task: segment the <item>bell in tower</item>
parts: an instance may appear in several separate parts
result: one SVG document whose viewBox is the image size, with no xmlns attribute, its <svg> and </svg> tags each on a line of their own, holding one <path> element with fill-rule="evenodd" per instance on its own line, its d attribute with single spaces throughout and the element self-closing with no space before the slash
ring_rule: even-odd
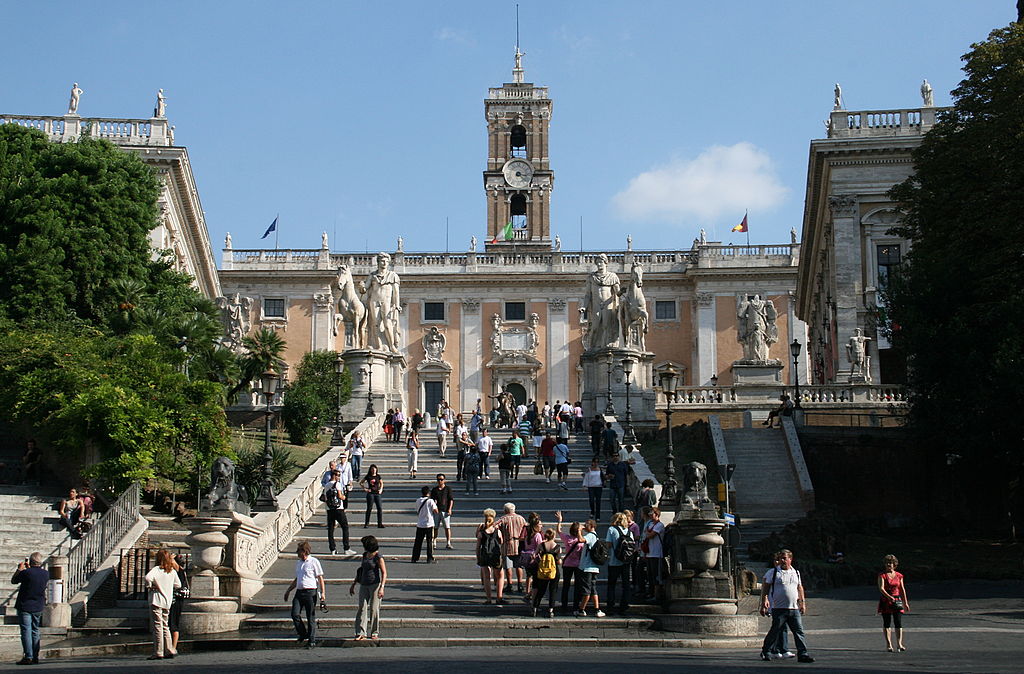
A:
<svg viewBox="0 0 1024 674">
<path fill-rule="evenodd" d="M 523 80 L 522 55 L 517 45 L 512 81 L 499 88 L 490 88 L 484 103 L 488 134 L 488 152 L 487 165 L 483 175 L 487 206 L 487 249 L 504 248 L 550 250 L 550 197 L 553 181 L 548 154 L 548 137 L 552 103 L 546 87 L 539 87 Z"/>
</svg>

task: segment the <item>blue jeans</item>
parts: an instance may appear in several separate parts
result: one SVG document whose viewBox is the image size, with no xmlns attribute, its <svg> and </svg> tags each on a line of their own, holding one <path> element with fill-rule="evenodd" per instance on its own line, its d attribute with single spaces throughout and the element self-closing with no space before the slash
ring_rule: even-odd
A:
<svg viewBox="0 0 1024 674">
<path fill-rule="evenodd" d="M 610 497 L 611 509 L 613 513 L 621 512 L 624 508 L 625 490 L 625 486 L 618 487 L 613 485 L 610 489 Z"/>
<path fill-rule="evenodd" d="M 315 613 L 317 594 L 317 589 L 300 589 L 295 592 L 292 603 L 291 615 L 297 635 L 300 639 L 315 643 L 316 635 L 316 622 Z M 305 613 L 306 622 L 304 625 L 302 617 Z"/>
<path fill-rule="evenodd" d="M 480 453 L 481 467 L 480 474 L 490 477 L 489 468 L 489 460 L 490 453 Z"/>
<path fill-rule="evenodd" d="M 361 462 L 363 455 L 351 455 L 350 460 L 352 467 L 353 479 L 358 480 L 360 476 L 360 472 Z"/>
<path fill-rule="evenodd" d="M 808 654 L 800 611 L 796 609 L 778 609 L 772 608 L 772 625 L 763 642 L 762 653 L 775 652 L 783 627 L 788 627 L 793 636 L 798 656 L 803 656 Z"/>
<path fill-rule="evenodd" d="M 42 612 L 29 612 L 20 610 L 17 612 L 19 620 L 21 641 L 25 658 L 34 659 L 38 660 L 40 649 L 40 632 Z"/>
</svg>

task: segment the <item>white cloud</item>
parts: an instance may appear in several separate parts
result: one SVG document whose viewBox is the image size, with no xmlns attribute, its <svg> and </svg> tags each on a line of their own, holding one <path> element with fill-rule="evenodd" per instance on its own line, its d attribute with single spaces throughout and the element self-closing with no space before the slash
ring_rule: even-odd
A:
<svg viewBox="0 0 1024 674">
<path fill-rule="evenodd" d="M 440 41 L 447 41 L 466 46 L 476 46 L 476 41 L 468 31 L 456 29 L 451 27 L 443 27 L 435 31 L 434 38 Z"/>
<path fill-rule="evenodd" d="M 770 210 L 783 202 L 788 190 L 780 182 L 771 159 L 767 153 L 747 141 L 730 146 L 713 145 L 693 159 L 675 158 L 666 165 L 655 167 L 633 178 L 627 187 L 612 198 L 612 204 L 622 218 L 633 221 L 641 220 L 674 223 L 691 217 L 706 222 L 725 216 L 732 218 L 746 210 Z"/>
</svg>

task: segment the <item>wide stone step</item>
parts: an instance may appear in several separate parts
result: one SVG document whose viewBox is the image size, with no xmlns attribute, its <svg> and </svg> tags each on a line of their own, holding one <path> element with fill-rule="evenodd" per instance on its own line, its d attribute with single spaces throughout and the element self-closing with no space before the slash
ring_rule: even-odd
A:
<svg viewBox="0 0 1024 674">
<path fill-rule="evenodd" d="M 481 588 L 479 601 L 464 601 L 440 602 L 425 598 L 417 600 L 401 601 L 388 591 L 383 606 L 388 613 L 396 612 L 425 618 L 434 616 L 438 613 L 447 614 L 456 613 L 463 616 L 499 616 L 514 612 L 520 614 L 529 610 L 529 606 L 521 600 L 521 595 L 509 595 L 504 606 L 483 603 L 483 594 Z M 269 613 L 280 612 L 282 617 L 290 616 L 291 603 L 254 601 L 245 604 L 245 610 L 262 615 Z M 629 616 L 633 618 L 652 615 L 664 611 L 660 605 L 635 603 L 630 605 Z M 328 602 L 329 612 L 350 611 L 354 613 L 358 606 L 353 597 L 349 601 L 335 602 Z M 556 615 L 562 615 L 558 603 L 559 598 L 556 594 Z M 546 597 L 540 607 L 547 609 Z M 328 597 L 334 598 L 329 590 Z"/>
<path fill-rule="evenodd" d="M 648 630 L 655 624 L 652 618 L 622 618 L 610 616 L 578 618 L 572 617 L 534 618 L 528 615 L 529 608 L 523 603 L 519 609 L 523 615 L 507 616 L 440 617 L 436 616 L 422 617 L 389 616 L 385 604 L 381 611 L 380 624 L 382 628 L 435 630 L 466 629 L 477 631 L 539 629 L 559 628 L 569 630 L 606 629 Z M 262 616 L 247 619 L 243 625 L 243 629 L 268 629 L 285 630 L 293 626 L 290 615 Z M 354 615 L 336 616 L 318 612 L 318 629 L 341 628 L 351 629 Z"/>
</svg>

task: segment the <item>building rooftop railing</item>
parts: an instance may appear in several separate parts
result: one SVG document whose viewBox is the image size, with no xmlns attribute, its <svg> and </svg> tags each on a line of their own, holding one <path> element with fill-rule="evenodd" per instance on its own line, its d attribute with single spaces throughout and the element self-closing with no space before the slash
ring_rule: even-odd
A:
<svg viewBox="0 0 1024 674">
<path fill-rule="evenodd" d="M 53 142 L 72 142 L 82 136 L 105 139 L 119 145 L 141 145 L 172 146 L 174 142 L 173 131 L 166 118 L 157 118 L 145 119 L 82 117 L 77 115 L 55 116 L 15 115 L 2 114 L 0 118 L 0 124 L 13 124 L 42 131 Z"/>
<path fill-rule="evenodd" d="M 833 110 L 828 121 L 827 134 L 828 139 L 874 137 L 912 136 L 925 134 L 936 122 L 936 113 L 948 108 L 923 107 L 891 110 L 865 110 L 859 111 Z"/>
<path fill-rule="evenodd" d="M 689 268 L 772 267 L 796 267 L 799 262 L 799 243 L 765 245 L 696 245 L 691 250 L 581 251 L 569 252 L 497 251 L 448 253 L 391 251 L 392 265 L 399 273 L 421 274 L 470 271 L 531 272 L 579 273 L 592 271 L 599 255 L 606 255 L 611 269 L 619 273 L 628 273 L 634 261 L 643 264 L 646 272 L 663 272 L 684 271 Z M 366 273 L 376 267 L 376 253 L 333 253 L 326 249 L 297 249 L 277 250 L 224 248 L 221 266 L 223 270 L 332 270 L 345 264 L 355 273 Z"/>
</svg>

